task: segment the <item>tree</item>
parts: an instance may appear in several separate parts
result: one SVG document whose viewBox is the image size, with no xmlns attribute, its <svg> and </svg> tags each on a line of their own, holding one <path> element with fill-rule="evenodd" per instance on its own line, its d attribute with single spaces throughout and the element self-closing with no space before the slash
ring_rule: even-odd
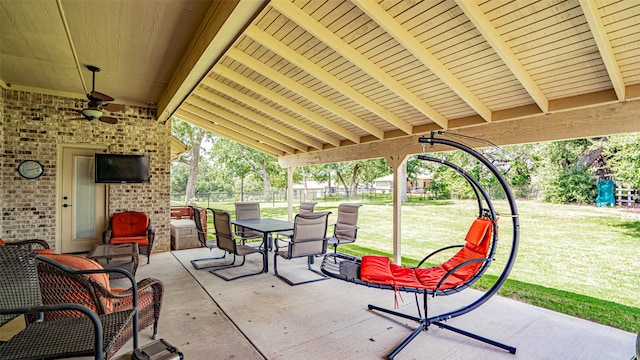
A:
<svg viewBox="0 0 640 360">
<path fill-rule="evenodd" d="M 540 149 L 541 153 L 541 167 L 539 173 L 540 178 L 545 200 L 554 203 L 594 203 L 597 191 L 594 173 L 579 159 L 592 147 L 592 141 L 589 139 L 579 139 L 577 140 L 557 141 L 544 144 Z"/>
<path fill-rule="evenodd" d="M 195 198 L 198 172 L 202 148 L 202 142 L 206 139 L 214 141 L 214 135 L 207 131 L 189 124 L 176 118 L 172 118 L 171 127 L 172 125 L 172 135 L 191 148 L 191 151 L 179 157 L 178 162 L 187 165 L 189 170 L 185 190 L 185 203 L 188 204 L 191 200 Z"/>
<path fill-rule="evenodd" d="M 613 177 L 624 186 L 628 186 L 633 189 L 640 189 L 640 133 L 634 133 L 632 134 L 624 134 L 611 136 L 601 143 L 604 149 L 602 155 L 606 160 L 607 167 L 610 167 Z"/>
<path fill-rule="evenodd" d="M 286 171 L 280 167 L 275 158 L 227 139 L 221 139 L 214 144 L 213 160 L 220 166 L 222 166 L 228 171 L 235 174 L 240 180 L 240 184 L 241 200 L 243 200 L 245 178 L 251 174 L 261 180 L 264 193 L 264 201 L 268 202 L 271 198 L 271 177 L 286 176 Z"/>
</svg>

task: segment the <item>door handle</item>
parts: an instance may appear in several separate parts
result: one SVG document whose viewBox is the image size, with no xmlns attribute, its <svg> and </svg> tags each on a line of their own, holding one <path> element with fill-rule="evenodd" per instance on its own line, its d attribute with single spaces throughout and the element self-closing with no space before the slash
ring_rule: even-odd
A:
<svg viewBox="0 0 640 360">
<path fill-rule="evenodd" d="M 66 207 L 64 208 L 69 207 L 73 205 L 63 204 L 63 207 Z"/>
</svg>

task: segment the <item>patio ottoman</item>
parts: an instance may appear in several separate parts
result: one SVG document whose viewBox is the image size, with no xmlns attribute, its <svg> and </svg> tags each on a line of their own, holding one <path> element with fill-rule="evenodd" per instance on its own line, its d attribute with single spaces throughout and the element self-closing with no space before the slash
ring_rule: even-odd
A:
<svg viewBox="0 0 640 360">
<path fill-rule="evenodd" d="M 171 220 L 170 228 L 171 234 L 171 246 L 172 250 L 177 250 L 195 248 L 201 247 L 198 238 L 198 234 L 195 225 L 194 220 L 185 219 L 177 220 Z"/>
</svg>

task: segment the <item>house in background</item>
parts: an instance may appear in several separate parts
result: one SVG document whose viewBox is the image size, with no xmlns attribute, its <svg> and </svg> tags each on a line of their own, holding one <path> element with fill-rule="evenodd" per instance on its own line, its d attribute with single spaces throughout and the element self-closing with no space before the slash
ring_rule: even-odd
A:
<svg viewBox="0 0 640 360">
<path fill-rule="evenodd" d="M 429 187 L 432 180 L 432 176 L 428 174 L 418 174 L 414 180 L 407 180 L 406 185 L 407 189 L 407 193 L 417 194 L 421 194 L 425 193 L 425 189 Z M 393 187 L 393 174 L 390 174 L 373 180 L 373 188 L 376 192 L 380 191 L 383 192 L 392 191 Z"/>
<path fill-rule="evenodd" d="M 320 198 L 324 197 L 326 193 L 330 191 L 329 186 L 325 183 L 314 181 L 306 181 L 306 188 L 304 183 L 299 183 L 293 184 L 294 196 L 294 201 L 309 201 L 315 198 Z"/>
</svg>

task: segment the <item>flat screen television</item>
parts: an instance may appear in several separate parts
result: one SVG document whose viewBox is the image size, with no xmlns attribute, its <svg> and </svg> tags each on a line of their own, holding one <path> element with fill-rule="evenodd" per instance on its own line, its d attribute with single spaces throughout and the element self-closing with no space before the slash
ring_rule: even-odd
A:
<svg viewBox="0 0 640 360">
<path fill-rule="evenodd" d="M 146 155 L 101 154 L 95 154 L 95 183 L 146 183 L 150 182 L 150 158 Z"/>
</svg>

